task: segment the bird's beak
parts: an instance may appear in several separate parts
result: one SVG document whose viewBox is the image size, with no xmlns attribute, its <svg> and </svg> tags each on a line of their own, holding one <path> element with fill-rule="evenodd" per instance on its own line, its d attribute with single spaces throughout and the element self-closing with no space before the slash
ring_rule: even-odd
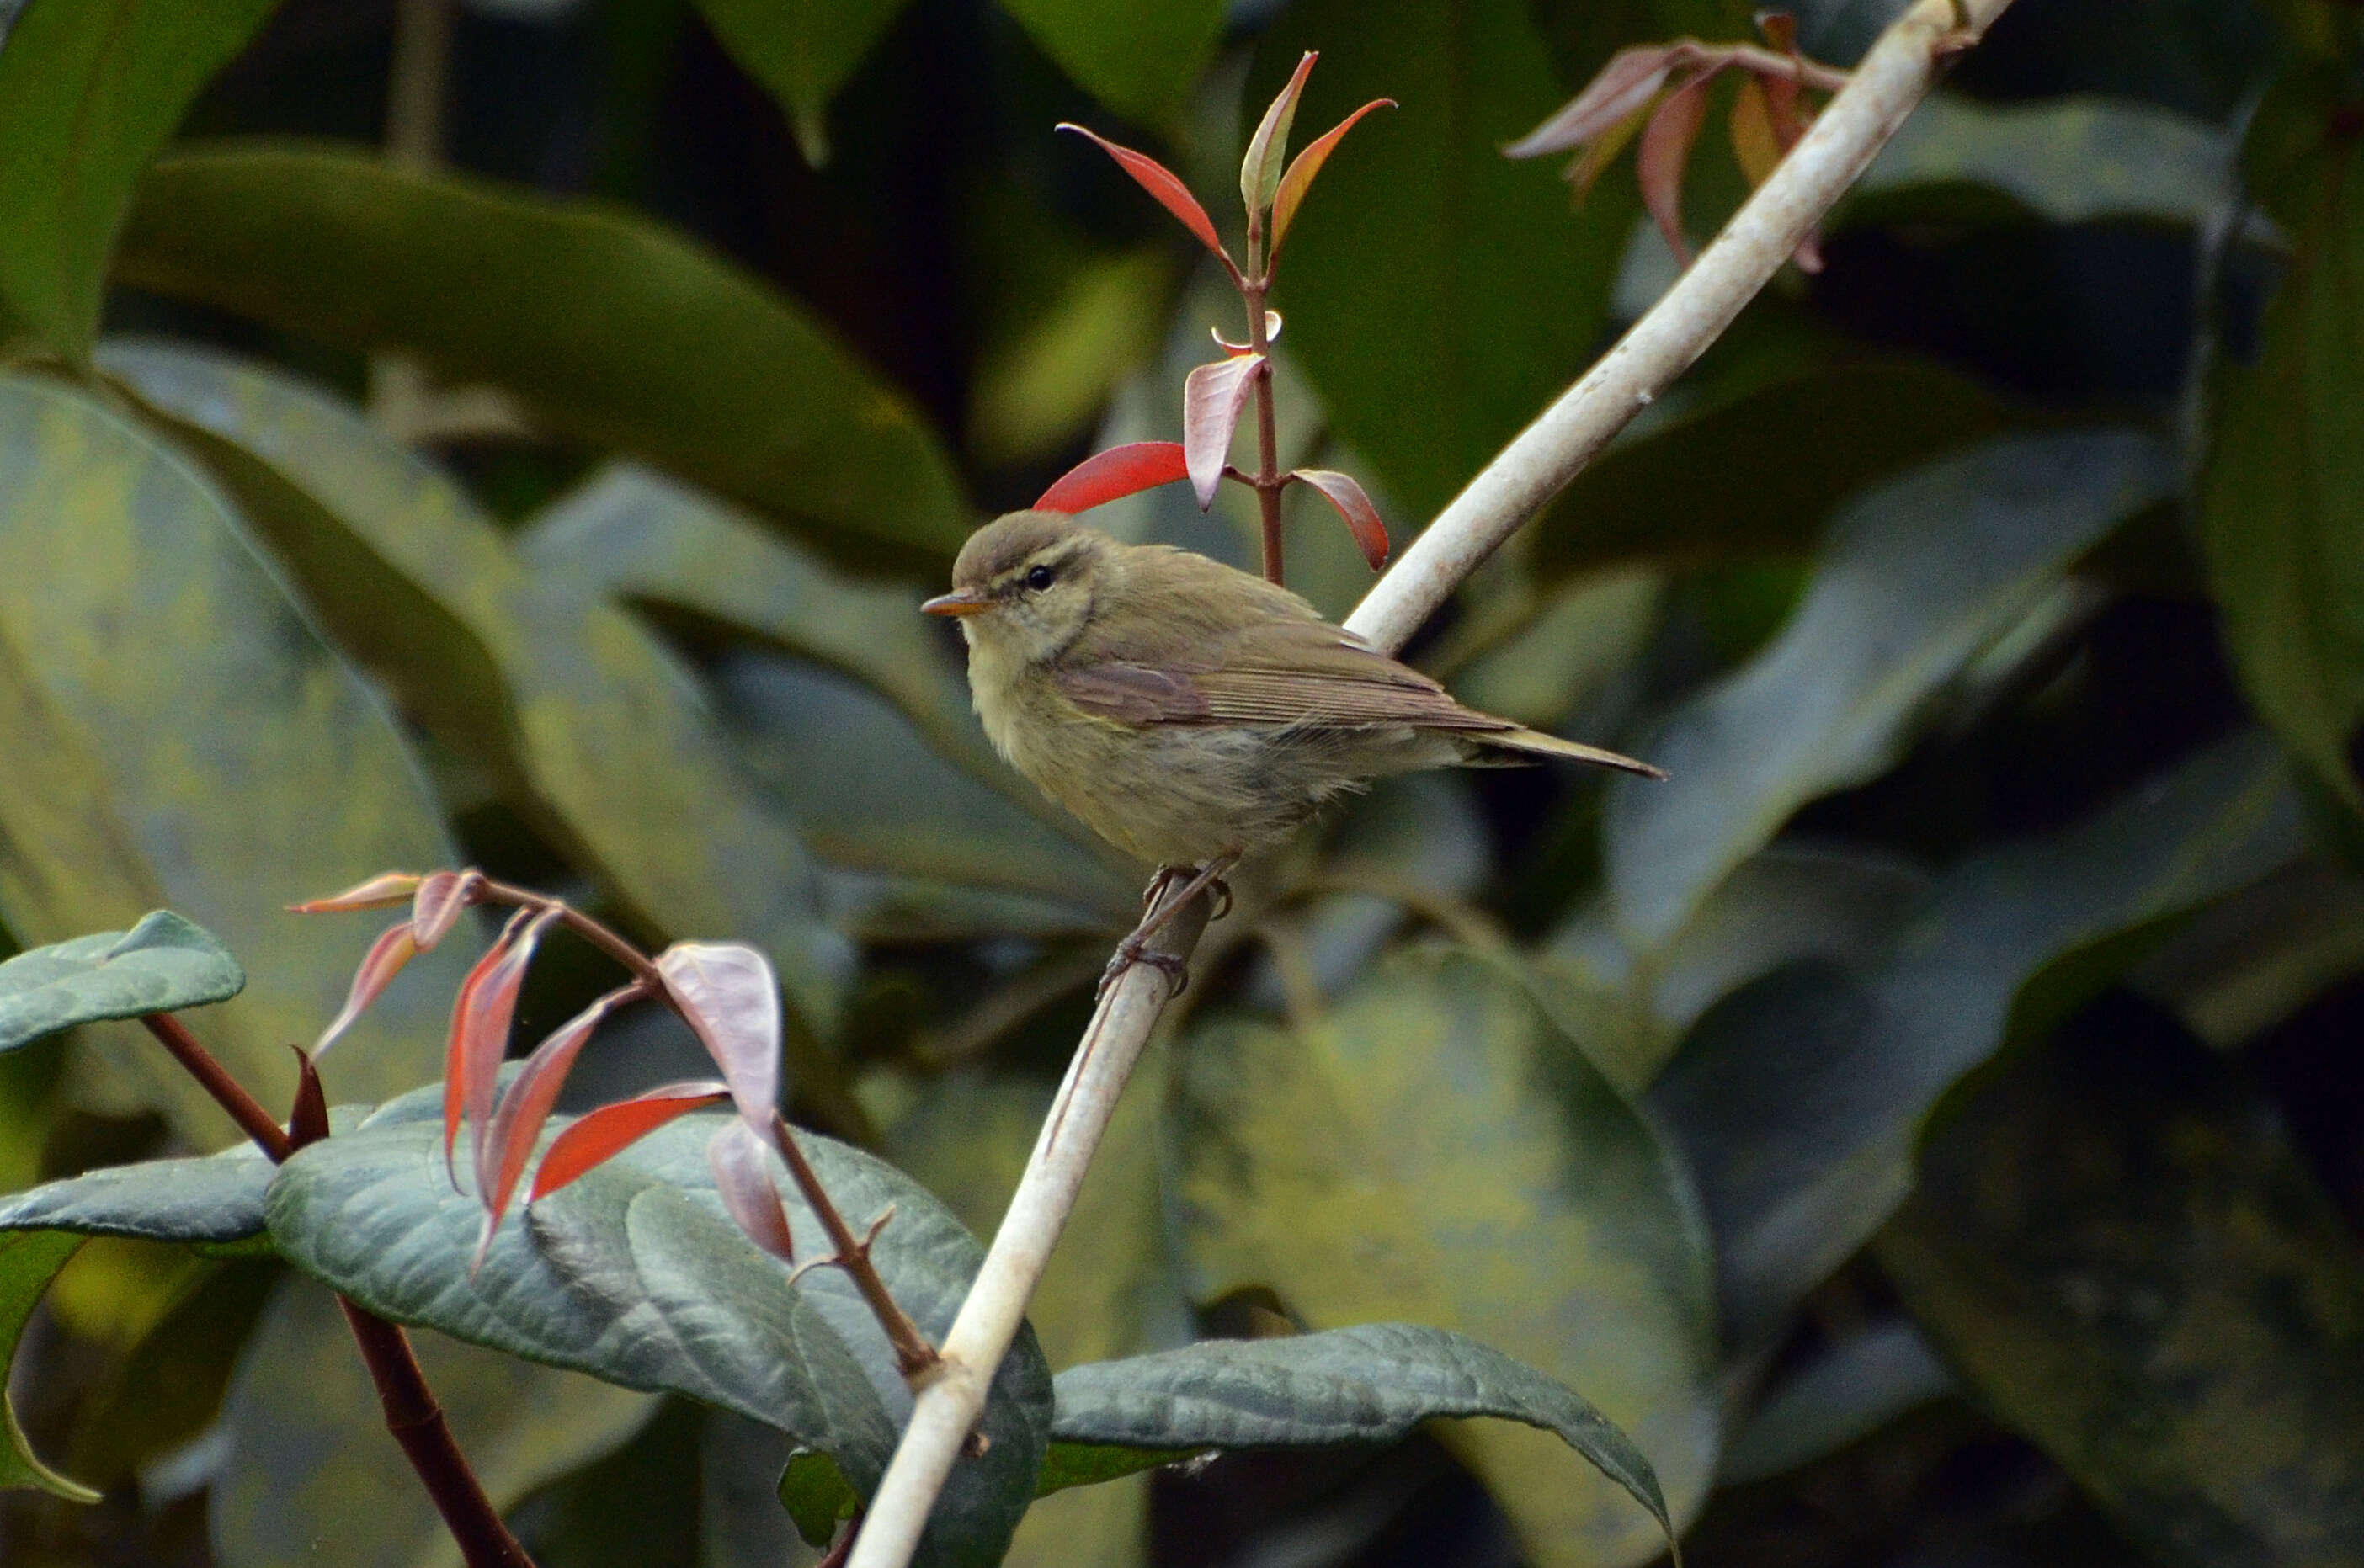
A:
<svg viewBox="0 0 2364 1568">
<path fill-rule="evenodd" d="M 965 617 L 980 613 L 991 607 L 993 603 L 989 596 L 972 590 L 947 594 L 926 600 L 920 607 L 926 614 L 946 617 Z"/>
</svg>

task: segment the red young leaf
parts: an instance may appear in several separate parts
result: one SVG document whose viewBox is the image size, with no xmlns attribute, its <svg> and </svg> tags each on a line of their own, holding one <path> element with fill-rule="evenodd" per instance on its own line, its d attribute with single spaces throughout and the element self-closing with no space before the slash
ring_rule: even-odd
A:
<svg viewBox="0 0 2364 1568">
<path fill-rule="evenodd" d="M 603 995 L 538 1045 L 500 1099 L 483 1145 L 484 1158 L 476 1172 L 478 1195 L 487 1213 L 478 1250 L 479 1262 L 500 1220 L 574 1061 L 599 1024 L 618 1005 L 646 994 L 636 982 Z"/>
<path fill-rule="evenodd" d="M 1801 106 L 1799 83 L 1791 77 L 1777 73 L 1764 73 L 1760 77 L 1774 138 L 1781 152 L 1785 155 L 1804 135 L 1809 117 Z"/>
<path fill-rule="evenodd" d="M 1371 569 L 1377 572 L 1386 562 L 1389 546 L 1384 524 L 1365 490 L 1352 476 L 1338 471 L 1302 469 L 1295 471 L 1290 477 L 1307 484 L 1324 496 L 1341 515 Z"/>
<path fill-rule="evenodd" d="M 414 897 L 410 922 L 415 943 L 420 951 L 430 951 L 450 932 L 485 880 L 482 873 L 473 870 L 463 872 L 440 871 L 428 875 L 420 884 Z"/>
<path fill-rule="evenodd" d="M 759 1132 L 768 1128 L 778 1101 L 782 1029 L 778 984 L 771 963 L 759 951 L 743 944 L 682 942 L 667 949 L 654 961 L 671 995 L 727 1080 L 742 1116 Z"/>
<path fill-rule="evenodd" d="M 1667 81 L 1675 50 L 1670 46 L 1633 46 L 1617 52 L 1578 95 L 1526 136 L 1502 149 L 1506 157 L 1523 159 L 1570 150 L 1589 141 L 1653 99 Z"/>
<path fill-rule="evenodd" d="M 1214 253 L 1228 264 L 1232 262 L 1205 211 L 1179 179 L 1152 158 L 1114 143 L 1078 125 L 1062 122 L 1055 129 L 1075 132 L 1088 139 L 1109 154 L 1140 185 L 1178 219 Z"/>
<path fill-rule="evenodd" d="M 1188 475 L 1183 448 L 1177 441 L 1144 441 L 1115 447 L 1092 455 L 1062 476 L 1033 504 L 1037 509 L 1073 514 Z"/>
<path fill-rule="evenodd" d="M 1210 505 L 1225 464 L 1232 438 L 1257 374 L 1266 361 L 1264 355 L 1250 353 L 1194 368 L 1185 380 L 1183 417 L 1187 470 L 1202 511 Z"/>
<path fill-rule="evenodd" d="M 645 1136 L 675 1119 L 731 1097 L 727 1085 L 710 1080 L 667 1084 L 581 1116 L 554 1139 L 537 1169 L 528 1199 L 530 1205 L 559 1190 Z"/>
<path fill-rule="evenodd" d="M 1644 130 L 1637 157 L 1637 172 L 1645 205 L 1680 265 L 1689 266 L 1692 254 L 1682 234 L 1680 220 L 1680 190 L 1689 150 L 1704 119 L 1707 84 L 1713 72 L 1703 71 L 1691 76 L 1667 96 Z"/>
<path fill-rule="evenodd" d="M 322 1055 L 366 1009 L 418 950 L 408 919 L 385 929 L 368 951 L 355 973 L 343 1007 L 317 1040 L 312 1054 Z"/>
<path fill-rule="evenodd" d="M 1313 50 L 1305 51 L 1288 83 L 1270 104 L 1251 139 L 1241 168 L 1240 189 L 1252 223 L 1256 217 L 1272 206 L 1282 174 L 1288 135 L 1306 80 L 1318 57 Z"/>
<path fill-rule="evenodd" d="M 1294 159 L 1282 177 L 1273 203 L 1270 243 L 1267 248 L 1267 272 L 1312 182 L 1344 135 L 1363 117 L 1377 108 L 1396 106 L 1394 100 L 1381 98 L 1365 104 L 1306 148 Z"/>
<path fill-rule="evenodd" d="M 301 1149 L 328 1137 L 330 1129 L 325 1093 L 313 1059 L 292 1043 L 289 1047 L 299 1062 L 299 1084 L 287 1128 L 290 1144 L 293 1149 Z"/>
<path fill-rule="evenodd" d="M 1797 53 L 1797 25 L 1794 14 L 1781 9 L 1761 9 L 1755 14 L 1754 20 L 1761 34 L 1772 48 L 1782 52 L 1793 54 Z"/>
<path fill-rule="evenodd" d="M 558 917 L 555 909 L 537 912 L 520 909 L 463 981 L 456 998 L 445 1063 L 444 1126 L 447 1166 L 456 1187 L 453 1151 L 462 1120 L 474 1123 L 474 1166 L 482 1170 L 484 1143 L 494 1104 L 498 1070 L 505 1052 L 519 992 L 541 935 Z"/>
<path fill-rule="evenodd" d="M 765 1147 L 743 1121 L 736 1121 L 719 1131 L 708 1145 L 708 1163 L 724 1207 L 742 1231 L 762 1249 L 786 1262 L 795 1262 L 789 1220 L 772 1176 Z"/>
<path fill-rule="evenodd" d="M 350 911 L 394 906 L 409 901 L 423 879 L 416 873 L 385 873 L 330 896 L 288 906 L 291 912 L 310 914 Z"/>
</svg>

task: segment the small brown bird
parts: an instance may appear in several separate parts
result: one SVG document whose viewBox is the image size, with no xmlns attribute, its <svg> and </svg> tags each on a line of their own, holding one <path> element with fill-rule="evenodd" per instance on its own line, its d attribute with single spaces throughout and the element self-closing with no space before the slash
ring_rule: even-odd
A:
<svg viewBox="0 0 2364 1568">
<path fill-rule="evenodd" d="M 1614 752 L 1562 740 L 1460 706 L 1440 684 L 1371 648 L 1286 589 L 1198 554 L 1157 545 L 1128 545 L 1060 513 L 1027 510 L 1004 516 L 972 535 L 953 565 L 953 592 L 925 601 L 926 613 L 961 617 L 975 706 L 992 744 L 1016 769 L 1111 843 L 1159 869 L 1151 903 L 1182 867 L 1199 868 L 1188 893 L 1218 880 L 1241 856 L 1282 840 L 1332 798 L 1380 776 L 1450 764 L 1508 764 L 1554 757 L 1660 778 L 1660 770 Z M 1128 940 L 1110 973 L 1142 956 L 1140 944 L 1163 920 L 1154 912 Z"/>
</svg>

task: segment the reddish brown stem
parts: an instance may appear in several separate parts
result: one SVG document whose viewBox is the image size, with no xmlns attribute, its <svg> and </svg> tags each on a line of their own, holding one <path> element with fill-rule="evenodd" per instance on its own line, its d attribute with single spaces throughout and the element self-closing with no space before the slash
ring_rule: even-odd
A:
<svg viewBox="0 0 2364 1568">
<path fill-rule="evenodd" d="M 530 1555 L 507 1530 L 459 1449 L 401 1328 L 372 1315 L 340 1295 L 339 1303 L 378 1390 L 388 1429 L 401 1446 L 462 1551 L 468 1568 L 534 1568 Z M 173 1015 L 161 1013 L 143 1016 L 140 1021 L 273 1162 L 283 1162 L 295 1149 L 290 1136 Z"/>
<path fill-rule="evenodd" d="M 221 1065 L 171 1013 L 159 1013 L 143 1016 L 140 1022 L 274 1162 L 284 1162 L 294 1149 L 291 1140 L 280 1125 Z"/>
<path fill-rule="evenodd" d="M 1265 303 L 1269 287 L 1268 273 L 1243 283 L 1242 293 L 1249 316 L 1249 341 L 1253 351 L 1266 358 L 1256 373 L 1254 391 L 1259 446 L 1259 470 L 1252 483 L 1258 497 L 1262 523 L 1264 572 L 1268 580 L 1277 584 L 1283 582 L 1282 495 L 1283 483 L 1277 469 L 1277 444 L 1269 339 L 1267 335 Z"/>
<path fill-rule="evenodd" d="M 507 1529 L 460 1451 L 403 1330 L 340 1296 L 339 1303 L 376 1386 L 387 1429 L 405 1452 L 460 1548 L 469 1568 L 534 1568 L 530 1557 Z"/>
<path fill-rule="evenodd" d="M 895 1300 L 870 1258 L 870 1239 L 856 1239 L 801 1151 L 786 1119 L 775 1112 L 773 1124 L 774 1140 L 797 1186 L 827 1232 L 835 1254 L 831 1261 L 843 1269 L 864 1298 L 888 1340 L 905 1381 L 913 1382 L 931 1371 L 942 1361 L 938 1352 Z"/>
</svg>

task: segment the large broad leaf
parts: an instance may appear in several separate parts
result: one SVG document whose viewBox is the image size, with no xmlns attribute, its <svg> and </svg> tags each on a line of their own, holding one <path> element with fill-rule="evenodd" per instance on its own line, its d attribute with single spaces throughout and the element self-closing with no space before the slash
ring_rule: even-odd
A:
<svg viewBox="0 0 2364 1568">
<path fill-rule="evenodd" d="M 1992 441 L 1966 455 L 1933 463 L 1862 497 L 1835 520 L 1801 605 L 1777 641 L 1738 672 L 1680 706 L 1644 751 L 1671 779 L 1633 790 L 1612 784 L 1606 811 L 1604 853 L 1618 923 L 1639 946 L 1665 940 L 1725 873 L 1767 841 L 1798 806 L 1823 793 L 1871 778 L 1891 762 L 1924 700 L 2030 608 L 2077 557 L 2128 516 L 2168 493 L 2175 477 L 2171 457 L 2158 442 L 2129 431 Z"/>
<path fill-rule="evenodd" d="M 2171 110 L 2136 102 L 2073 95 L 2024 104 L 1989 105 L 1949 93 L 1926 98 L 1883 149 L 1855 187 L 1836 222 L 1902 217 L 1933 188 L 1972 186 L 2007 197 L 2011 205 L 2050 223 L 2145 221 L 2200 226 L 2211 221 L 2229 198 L 2232 149 L 2222 128 Z"/>
<path fill-rule="evenodd" d="M 820 1268 L 789 1284 L 787 1267 L 757 1249 L 726 1217 L 707 1161 L 706 1143 L 730 1118 L 704 1114 L 677 1120 L 505 1225 L 472 1275 L 481 1206 L 442 1174 L 440 1128 L 418 1123 L 374 1126 L 307 1148 L 284 1167 L 269 1195 L 271 1232 L 288 1259 L 376 1313 L 544 1363 L 585 1372 L 628 1387 L 676 1392 L 764 1422 L 831 1456 L 859 1494 L 867 1496 L 882 1472 L 909 1400 L 883 1334 L 841 1272 Z M 983 1253 L 973 1237 L 917 1184 L 877 1160 L 822 1138 L 798 1139 L 825 1187 L 857 1231 L 894 1206 L 873 1257 L 894 1296 L 931 1340 L 946 1332 Z M 1032 1492 L 1050 1420 L 1050 1373 L 1030 1331 L 1002 1363 L 984 1421 L 986 1455 L 959 1466 L 929 1529 L 928 1561 L 943 1563 L 995 1562 Z M 808 1244 L 823 1233 L 811 1211 L 786 1192 L 793 1233 Z"/>
<path fill-rule="evenodd" d="M 0 740 L 0 917 L 21 940 L 42 942 L 128 925 L 164 904 L 211 929 L 243 962 L 250 983 L 236 1005 L 191 1016 L 189 1026 L 267 1106 L 287 1105 L 296 1079 L 287 1040 L 311 1039 L 338 1009 L 358 948 L 351 930 L 284 915 L 284 903 L 390 867 L 447 863 L 454 856 L 415 763 L 384 705 L 312 631 L 244 536 L 245 522 L 192 466 L 110 406 L 50 381 L 0 376 L 0 717 L 12 732 Z M 465 944 L 452 944 L 380 1001 L 332 1072 L 338 1089 L 365 1098 L 430 1076 Z M 171 1109 L 192 1139 L 209 1145 L 228 1137 L 229 1120 L 143 1034 L 115 1025 L 104 1049 L 142 1099 Z"/>
<path fill-rule="evenodd" d="M 1280 260 L 1277 301 L 1288 316 L 1287 349 L 1318 390 L 1338 432 L 1361 453 L 1412 527 L 1425 520 L 1582 368 L 1599 333 L 1634 210 L 1629 187 L 1605 185 L 1575 215 L 1550 167 L 1502 159 L 1500 149 L 1543 120 L 1562 96 L 1523 0 L 1482 0 L 1445 6 L 1425 0 L 1314 0 L 1288 9 L 1262 39 L 1246 99 L 1258 113 L 1309 47 L 1321 51 L 1295 123 L 1324 128 L 1371 97 L 1393 97 L 1402 106 L 1360 126 L 1330 160 L 1296 220 Z"/>
<path fill-rule="evenodd" d="M 639 453 L 715 489 L 754 504 L 828 549 L 932 563 L 958 547 L 965 531 L 964 508 L 952 466 L 914 408 L 869 373 L 791 301 L 680 237 L 615 208 L 559 202 L 469 178 L 400 172 L 366 155 L 322 146 L 243 145 L 177 152 L 149 172 L 117 251 L 117 275 L 145 287 L 223 306 L 352 348 L 406 348 L 448 375 L 497 383 L 523 397 L 536 421 L 581 439 Z"/>
<path fill-rule="evenodd" d="M 733 626 L 853 678 L 868 691 L 792 662 L 757 655 L 725 660 L 716 676 L 730 730 L 820 854 L 832 864 L 894 879 L 881 907 L 859 922 L 866 934 L 882 935 L 881 919 L 909 917 L 922 935 L 930 918 L 957 929 L 1000 913 L 1006 929 L 1073 929 L 1129 922 L 1134 909 L 1132 876 L 1084 844 L 1083 831 L 991 752 L 973 714 L 965 683 L 946 659 L 911 589 L 855 582 L 757 528 L 745 517 L 648 471 L 619 467 L 548 510 L 520 538 L 520 551 L 538 571 L 576 578 L 589 590 L 629 596 Z M 928 882 L 953 883 L 964 892 L 930 900 Z M 1028 895 L 1031 906 L 986 896 L 990 888 Z"/>
<path fill-rule="evenodd" d="M 1944 874 L 1879 962 L 1853 972 L 1825 966 L 1789 969 L 1733 995 L 1702 1018 L 1651 1093 L 1689 1157 L 1715 1230 L 1726 1326 L 1744 1340 L 1771 1331 L 1798 1299 L 1863 1244 L 1901 1201 L 1910 1184 L 1912 1148 L 1924 1115 L 1949 1085 L 1996 1051 L 2020 1007 L 2057 1013 L 2140 956 L 2125 939 L 2263 876 L 2301 849 L 2299 820 L 2280 767 L 2261 738 L 2249 734 L 2208 751 L 2090 820 L 2049 838 L 1982 852 Z"/>
<path fill-rule="evenodd" d="M 2159 1562 L 2350 1563 L 2364 1535 L 2364 1262 L 2352 1230 L 2306 1173 L 2269 1108 L 2218 1058 L 2137 1005 L 2080 1021 L 2054 1050 L 2006 1064 L 1931 1136 L 1915 1195 L 1880 1238 L 1879 1255 L 1908 1305 L 1990 1409 L 2043 1446 Z"/>
<path fill-rule="evenodd" d="M 1158 1135 L 1167 1084 L 1167 1051 L 1156 1045 L 1136 1069 L 1095 1157 L 1067 1229 L 1028 1307 L 1050 1362 L 1068 1367 L 1179 1345 L 1190 1336 L 1189 1307 L 1167 1230 Z M 965 1072 L 945 1076 L 891 1129 L 890 1148 L 898 1162 L 941 1195 L 980 1234 L 998 1224 L 1050 1104 L 1047 1084 Z M 1148 1544 L 1148 1485 L 1144 1477 L 1060 1491 L 1031 1508 L 1011 1546 L 1011 1568 L 1052 1568 L 1070 1562 L 1114 1565 L 1144 1560 Z"/>
<path fill-rule="evenodd" d="M 1176 117 L 1221 36 L 1227 9 L 1224 0 L 1002 0 L 1002 5 L 1069 75 L 1111 110 L 1136 123 L 1163 126 Z"/>
<path fill-rule="evenodd" d="M 0 1234 L 0 1379 L 10 1366 L 28 1319 L 47 1287 L 83 1243 L 81 1236 L 59 1231 L 37 1230 Z M 38 1488 L 83 1503 L 97 1502 L 98 1494 L 49 1468 L 31 1452 L 0 1381 L 0 1488 Z"/>
<path fill-rule="evenodd" d="M 829 157 L 826 114 L 831 98 L 905 6 L 909 0 L 834 0 L 781 5 L 773 0 L 698 0 L 708 25 L 742 67 L 770 91 L 786 111 L 807 161 L 818 166 Z"/>
<path fill-rule="evenodd" d="M 290 1278 L 277 1294 L 241 1352 L 219 1419 L 227 1451 L 214 1478 L 206 1514 L 214 1561 L 224 1568 L 295 1568 L 331 1560 L 342 1568 L 460 1568 L 461 1552 L 385 1426 L 383 1409 L 334 1296 L 308 1281 Z M 594 1461 L 628 1440 L 657 1410 L 657 1397 L 419 1332 L 412 1344 L 462 1453 L 496 1507 L 506 1508 L 534 1488 Z"/>
<path fill-rule="evenodd" d="M 1654 1464 L 1675 1518 L 1697 1507 L 1714 1465 L 1707 1265 L 1688 1198 L 1656 1136 L 1505 972 L 1471 956 L 1410 954 L 1384 962 L 1317 1025 L 1297 1034 L 1250 1025 L 1218 1026 L 1192 1040 L 1187 1060 L 1186 1118 L 1174 1140 L 1187 1161 L 1180 1189 L 1189 1255 L 1208 1289 L 1263 1282 L 1318 1327 L 1399 1319 L 1462 1331 L 1582 1392 Z M 1489 1423 L 1449 1434 L 1514 1520 L 1533 1560 L 1550 1564 L 1639 1563 L 1663 1548 L 1658 1525 L 1622 1489 L 1578 1463 L 1556 1438 Z"/>
<path fill-rule="evenodd" d="M 1936 368 L 1904 362 L 1867 361 L 1812 369 L 1694 410 L 1613 447 L 1578 476 L 1522 537 L 1525 560 L 1545 582 L 1623 561 L 1657 561 L 1678 568 L 1737 557 L 1805 554 L 1840 504 L 1865 485 L 2002 428 L 2005 405 L 1974 383 Z"/>
<path fill-rule="evenodd" d="M 1434 1417 L 1495 1417 L 1535 1426 L 1559 1437 L 1654 1515 L 1671 1538 L 1673 1528 L 1652 1466 L 1628 1438 L 1580 1396 L 1550 1377 L 1463 1335 L 1426 1326 L 1377 1323 L 1298 1337 L 1205 1341 L 1167 1351 L 1071 1368 L 1055 1379 L 1057 1441 L 1161 1451 L 1197 1451 L 1393 1440 Z"/>
<path fill-rule="evenodd" d="M 283 375 L 216 354 L 141 342 L 115 342 L 101 350 L 100 363 L 154 406 L 187 424 L 320 614 L 434 733 L 484 765 L 526 815 L 575 853 L 647 927 L 685 938 L 732 936 L 762 944 L 807 1020 L 826 1028 L 846 958 L 842 942 L 820 922 L 810 865 L 793 830 L 739 773 L 687 673 L 644 628 L 563 578 L 528 573 L 459 484 L 386 439 L 349 407 Z M 791 1069 L 812 1084 L 820 1071 L 808 1037 L 790 1031 Z"/>
<path fill-rule="evenodd" d="M 2332 132 L 2336 100 L 2292 85 L 2270 95 L 2253 126 L 2247 153 L 2258 196 L 2297 242 L 2292 264 L 2268 306 L 2256 362 L 2223 367 L 2213 433 L 2201 484 L 2202 532 L 2226 639 L 2247 694 L 2262 717 L 2322 784 L 2354 810 L 2364 812 L 2355 750 L 2358 720 L 2364 717 L 2364 155 L 2354 138 Z"/>
<path fill-rule="evenodd" d="M 0 349 L 20 337 L 72 359 L 86 354 L 97 332 L 108 254 L 140 172 L 176 127 L 190 102 L 214 72 L 240 52 L 276 0 L 195 0 L 157 8 L 131 0 L 39 0 L 8 21 L 0 16 L 0 123 L 11 128 L 0 145 Z"/>
<path fill-rule="evenodd" d="M 0 963 L 0 1051 L 11 1050 L 57 1031 L 94 1021 L 128 1018 L 224 1001 L 244 988 L 245 975 L 236 960 L 211 934 L 168 910 L 147 915 L 128 931 L 97 933 L 28 951 Z"/>
</svg>

